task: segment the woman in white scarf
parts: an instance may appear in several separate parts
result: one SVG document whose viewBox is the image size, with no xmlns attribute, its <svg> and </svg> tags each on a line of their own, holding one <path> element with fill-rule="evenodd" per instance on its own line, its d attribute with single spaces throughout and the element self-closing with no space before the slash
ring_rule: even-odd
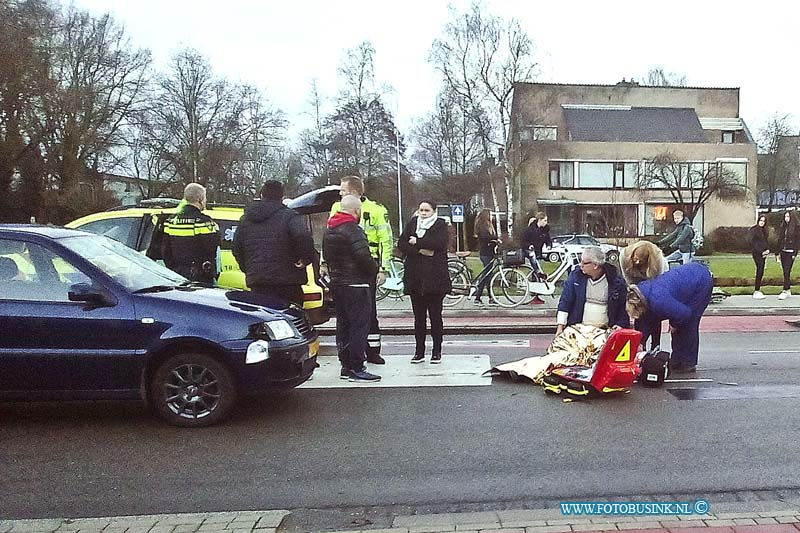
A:
<svg viewBox="0 0 800 533">
<path fill-rule="evenodd" d="M 441 363 L 443 333 L 442 304 L 445 295 L 452 290 L 447 265 L 447 252 L 449 241 L 449 233 L 446 223 L 436 216 L 436 204 L 430 201 L 424 201 L 420 203 L 417 215 L 410 220 L 399 238 L 398 247 L 405 254 L 404 291 L 411 296 L 415 320 L 415 332 L 416 348 L 412 363 L 423 363 L 425 358 L 426 321 L 430 317 L 433 346 L 431 364 Z"/>
</svg>

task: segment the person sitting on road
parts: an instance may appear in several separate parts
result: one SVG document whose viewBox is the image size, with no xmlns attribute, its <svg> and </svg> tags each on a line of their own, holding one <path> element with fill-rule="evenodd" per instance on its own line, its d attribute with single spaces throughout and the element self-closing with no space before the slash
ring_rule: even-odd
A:
<svg viewBox="0 0 800 533">
<path fill-rule="evenodd" d="M 646 314 L 650 314 L 654 323 L 669 319 L 672 340 L 671 373 L 688 373 L 695 372 L 698 359 L 699 345 L 699 325 L 703 313 L 710 302 L 713 288 L 713 279 L 708 267 L 699 263 L 691 263 L 673 269 L 663 274 L 630 286 L 627 297 L 627 312 L 637 321 Z"/>
<path fill-rule="evenodd" d="M 622 249 L 619 260 L 623 277 L 627 284 L 635 284 L 658 276 L 669 270 L 669 266 L 662 252 L 654 243 L 645 240 L 635 242 Z M 646 347 L 648 338 L 650 339 L 650 347 L 652 348 L 660 345 L 661 339 L 661 321 L 652 321 L 652 315 L 646 315 L 635 321 L 634 325 L 635 329 L 643 333 L 641 344 Z"/>
<path fill-rule="evenodd" d="M 566 326 L 579 323 L 587 324 L 597 327 L 617 326 L 626 328 L 630 326 L 629 317 L 625 310 L 626 283 L 614 266 L 606 263 L 605 254 L 599 246 L 588 246 L 582 251 L 580 269 L 574 269 L 566 280 L 558 306 L 557 323 L 557 335 L 561 334 Z"/>
</svg>

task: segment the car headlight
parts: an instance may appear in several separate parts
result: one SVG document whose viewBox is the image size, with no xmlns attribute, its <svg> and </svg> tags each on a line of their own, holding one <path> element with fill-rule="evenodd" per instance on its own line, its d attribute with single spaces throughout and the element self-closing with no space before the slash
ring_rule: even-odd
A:
<svg viewBox="0 0 800 533">
<path fill-rule="evenodd" d="M 246 364 L 258 363 L 266 360 L 269 356 L 269 343 L 264 340 L 258 340 L 253 342 L 248 346 L 246 356 Z"/>
<path fill-rule="evenodd" d="M 285 320 L 277 320 L 264 323 L 265 328 L 271 340 L 282 340 L 294 337 L 295 335 L 295 331 L 289 322 Z"/>
</svg>

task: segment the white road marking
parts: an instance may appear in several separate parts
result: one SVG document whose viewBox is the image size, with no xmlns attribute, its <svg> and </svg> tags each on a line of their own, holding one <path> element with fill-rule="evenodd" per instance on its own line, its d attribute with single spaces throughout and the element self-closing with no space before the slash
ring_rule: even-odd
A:
<svg viewBox="0 0 800 533">
<path fill-rule="evenodd" d="M 529 347 L 530 340 L 498 340 L 494 341 L 480 340 L 457 340 L 455 341 L 443 341 L 443 346 L 484 346 L 488 347 L 507 346 Z M 382 340 L 382 346 L 414 346 L 416 342 L 412 340 L 406 341 L 390 341 Z M 320 346 L 335 346 L 335 342 L 322 342 Z M 427 341 L 425 346 L 431 346 L 433 342 Z"/>
<path fill-rule="evenodd" d="M 398 356 L 385 356 L 386 365 L 368 365 L 368 371 L 382 376 L 382 380 L 374 383 L 350 382 L 339 378 L 341 368 L 338 359 L 334 357 L 323 357 L 316 359 L 321 366 L 314 372 L 313 379 L 303 384 L 298 388 L 361 388 L 426 387 L 491 386 L 492 380 L 490 376 L 482 377 L 483 373 L 491 368 L 490 356 L 481 354 L 469 355 L 449 355 L 445 354 L 442 359 L 442 363 L 438 365 L 431 365 L 428 357 L 425 363 L 411 365 L 410 357 Z"/>
<path fill-rule="evenodd" d="M 747 352 L 750 354 L 770 354 L 791 353 L 800 353 L 800 350 L 751 350 Z"/>
</svg>

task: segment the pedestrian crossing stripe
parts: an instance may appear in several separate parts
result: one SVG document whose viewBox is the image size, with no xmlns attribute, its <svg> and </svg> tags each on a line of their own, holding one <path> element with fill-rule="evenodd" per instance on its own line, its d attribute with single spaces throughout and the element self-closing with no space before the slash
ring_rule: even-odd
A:
<svg viewBox="0 0 800 533">
<path fill-rule="evenodd" d="M 424 364 L 410 364 L 411 355 L 384 355 L 386 365 L 375 365 L 367 364 L 368 371 L 382 377 L 380 382 L 351 382 L 340 379 L 341 366 L 337 357 L 317 357 L 320 366 L 314 373 L 312 379 L 297 387 L 302 389 L 339 388 L 397 388 L 487 386 L 492 384 L 491 376 L 482 375 L 492 367 L 489 356 L 484 354 L 462 355 L 444 355 L 441 364 L 431 365 L 429 356 Z"/>
</svg>

